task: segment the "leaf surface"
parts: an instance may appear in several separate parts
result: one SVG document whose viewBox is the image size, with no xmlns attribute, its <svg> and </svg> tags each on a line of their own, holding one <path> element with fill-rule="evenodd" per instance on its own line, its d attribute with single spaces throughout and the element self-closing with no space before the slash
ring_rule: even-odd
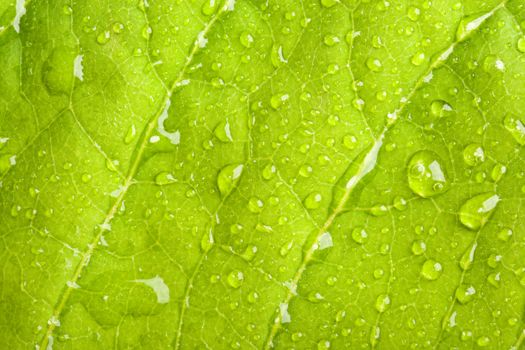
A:
<svg viewBox="0 0 525 350">
<path fill-rule="evenodd" d="M 8 349 L 209 349 L 474 348 L 520 349 L 524 340 L 525 276 L 524 252 L 525 146 L 525 6 L 521 0 L 449 1 L 359 1 L 341 0 L 269 1 L 229 0 L 51 1 L 11 0 L 0 3 L 0 332 Z"/>
</svg>

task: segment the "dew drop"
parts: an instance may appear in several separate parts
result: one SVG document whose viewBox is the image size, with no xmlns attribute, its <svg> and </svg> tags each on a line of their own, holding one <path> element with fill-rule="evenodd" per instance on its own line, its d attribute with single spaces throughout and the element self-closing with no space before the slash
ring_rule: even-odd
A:
<svg viewBox="0 0 525 350">
<path fill-rule="evenodd" d="M 504 118 L 503 122 L 504 126 L 511 134 L 517 142 L 521 145 L 525 145 L 525 126 L 523 122 L 515 116 L 511 115 L 508 115 Z"/>
<path fill-rule="evenodd" d="M 507 171 L 507 167 L 501 164 L 496 164 L 493 168 L 491 172 L 491 177 L 494 182 L 497 182 L 501 180 L 503 176 Z"/>
<path fill-rule="evenodd" d="M 321 0 L 322 7 L 323 5 L 324 7 L 329 8 L 337 4 L 339 2 L 336 0 Z"/>
<path fill-rule="evenodd" d="M 217 185 L 222 196 L 225 197 L 229 195 L 237 185 L 239 181 L 242 174 L 244 168 L 243 164 L 230 164 L 221 169 L 217 177 Z"/>
<path fill-rule="evenodd" d="M 367 240 L 368 239 L 368 235 L 366 231 L 363 227 L 357 227 L 352 230 L 352 238 L 356 243 L 360 244 L 364 244 Z"/>
<path fill-rule="evenodd" d="M 157 174 L 155 178 L 155 183 L 160 186 L 170 184 L 175 182 L 176 180 L 172 174 L 168 172 L 161 172 Z"/>
<path fill-rule="evenodd" d="M 87 183 L 91 181 L 92 177 L 92 175 L 87 173 L 86 173 L 84 174 L 83 174 L 81 178 L 82 182 Z"/>
<path fill-rule="evenodd" d="M 240 42 L 244 47 L 248 48 L 252 47 L 254 40 L 253 36 L 248 32 L 242 32 L 239 38 Z"/>
<path fill-rule="evenodd" d="M 205 0 L 201 8 L 201 11 L 204 15 L 209 16 L 213 14 L 217 9 L 219 5 L 219 0 Z"/>
<path fill-rule="evenodd" d="M 107 30 L 100 33 L 99 34 L 96 39 L 99 44 L 104 45 L 110 40 L 111 36 L 111 35 L 110 31 Z"/>
<path fill-rule="evenodd" d="M 480 164 L 484 162 L 485 160 L 485 156 L 484 151 L 481 145 L 474 143 L 465 147 L 463 151 L 463 158 L 466 164 L 470 166 L 475 166 Z"/>
<path fill-rule="evenodd" d="M 517 47 L 518 51 L 523 52 L 521 53 L 525 53 L 525 37 L 523 37 L 519 39 L 517 43 Z"/>
<path fill-rule="evenodd" d="M 253 213 L 258 213 L 262 212 L 264 206 L 264 202 L 260 199 L 257 197 L 251 197 L 248 202 L 248 209 Z"/>
<path fill-rule="evenodd" d="M 407 203 L 406 199 L 400 196 L 396 196 L 393 201 L 393 207 L 400 211 L 403 211 L 407 209 Z"/>
<path fill-rule="evenodd" d="M 413 7 L 409 7 L 407 14 L 408 18 L 413 21 L 417 21 L 418 20 L 421 13 L 420 9 L 412 6 Z"/>
<path fill-rule="evenodd" d="M 383 67 L 381 61 L 378 59 L 373 57 L 369 57 L 366 62 L 366 66 L 372 71 L 374 72 L 378 72 L 382 71 Z"/>
<path fill-rule="evenodd" d="M 499 196 L 491 192 L 487 192 L 473 197 L 465 202 L 461 207 L 459 213 L 460 220 L 463 225 L 472 230 L 478 230 L 484 226 L 496 208 L 497 205 L 500 200 Z"/>
<path fill-rule="evenodd" d="M 228 120 L 224 120 L 226 121 L 221 121 L 216 127 L 214 130 L 214 134 L 220 141 L 225 142 L 232 142 L 233 140 L 230 125 Z"/>
<path fill-rule="evenodd" d="M 427 198 L 443 193 L 448 190 L 449 184 L 445 170 L 442 165 L 443 163 L 439 156 L 435 153 L 430 151 L 424 150 L 414 154 L 410 160 L 408 166 L 408 183 L 411 190 L 422 197 Z"/>
<path fill-rule="evenodd" d="M 124 141 L 126 144 L 130 144 L 134 139 L 136 135 L 136 129 L 135 125 L 131 125 L 128 130 L 125 136 Z"/>
<path fill-rule="evenodd" d="M 307 209 L 318 209 L 322 200 L 322 195 L 318 192 L 311 192 L 304 200 L 304 204 Z"/>
<path fill-rule="evenodd" d="M 424 263 L 421 269 L 421 276 L 428 280 L 432 281 L 438 279 L 442 273 L 443 269 L 441 264 L 431 259 L 427 259 Z"/>
<path fill-rule="evenodd" d="M 453 108 L 446 101 L 442 100 L 435 100 L 431 103 L 430 110 L 431 114 L 436 117 L 442 117 L 449 113 L 453 111 Z"/>
<path fill-rule="evenodd" d="M 462 284 L 456 289 L 455 295 L 458 301 L 462 304 L 467 304 L 471 301 L 473 300 L 475 293 L 476 295 L 476 290 L 472 285 L 468 285 Z"/>
<path fill-rule="evenodd" d="M 506 242 L 512 237 L 513 233 L 512 229 L 508 228 L 504 228 L 500 230 L 497 235 L 498 239 L 504 242 Z"/>
<path fill-rule="evenodd" d="M 498 273 L 492 273 L 487 276 L 487 281 L 493 286 L 497 288 L 499 288 L 501 285 L 501 275 L 498 271 Z"/>
<path fill-rule="evenodd" d="M 231 287 L 236 289 L 240 288 L 242 284 L 244 281 L 244 274 L 240 271 L 235 270 L 230 272 L 227 277 L 227 282 Z"/>
<path fill-rule="evenodd" d="M 461 258 L 459 262 L 460 267 L 464 270 L 468 270 L 471 268 L 474 261 L 476 248 L 477 248 L 477 243 L 473 243 L 465 252 Z"/>
<path fill-rule="evenodd" d="M 272 164 L 267 164 L 263 169 L 262 171 L 262 175 L 265 180 L 269 180 L 273 178 L 275 176 L 276 172 L 276 167 Z"/>
<path fill-rule="evenodd" d="M 419 66 L 424 63 L 426 59 L 426 55 L 422 52 L 419 52 L 414 55 L 413 55 L 411 59 L 411 63 L 416 66 Z"/>
<path fill-rule="evenodd" d="M 426 249 L 426 244 L 424 241 L 420 240 L 417 240 L 412 243 L 411 250 L 414 255 L 421 255 L 425 253 Z"/>
<path fill-rule="evenodd" d="M 389 296 L 385 294 L 381 294 L 383 295 L 379 295 L 376 300 L 375 305 L 376 310 L 380 313 L 382 313 L 384 312 L 389 308 L 391 301 Z"/>
</svg>

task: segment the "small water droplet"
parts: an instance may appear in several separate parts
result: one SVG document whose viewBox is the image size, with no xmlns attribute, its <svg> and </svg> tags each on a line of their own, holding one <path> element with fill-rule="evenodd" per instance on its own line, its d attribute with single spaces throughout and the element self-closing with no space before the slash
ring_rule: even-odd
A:
<svg viewBox="0 0 525 350">
<path fill-rule="evenodd" d="M 498 273 L 492 273 L 487 276 L 487 281 L 493 286 L 497 288 L 499 288 L 501 285 L 501 275 L 498 271 Z"/>
<path fill-rule="evenodd" d="M 503 121 L 504 126 L 511 134 L 517 142 L 521 145 L 525 145 L 525 126 L 523 122 L 515 116 L 511 115 L 506 115 Z"/>
<path fill-rule="evenodd" d="M 458 301 L 462 304 L 466 304 L 473 300 L 475 293 L 476 295 L 476 290 L 472 285 L 468 285 L 462 284 L 456 289 L 455 295 Z"/>
<path fill-rule="evenodd" d="M 380 313 L 382 313 L 384 312 L 389 308 L 391 301 L 389 296 L 385 294 L 381 294 L 383 295 L 379 295 L 376 300 L 375 305 L 376 310 Z"/>
<path fill-rule="evenodd" d="M 424 63 L 426 59 L 426 55 L 422 52 L 419 52 L 414 55 L 413 55 L 411 59 L 411 63 L 416 66 L 419 66 Z"/>
<path fill-rule="evenodd" d="M 523 37 L 519 39 L 517 43 L 517 48 L 520 52 L 525 53 L 525 37 Z"/>
<path fill-rule="evenodd" d="M 201 7 L 201 11 L 204 15 L 209 16 L 216 12 L 219 6 L 219 0 L 205 0 L 202 6 Z"/>
<path fill-rule="evenodd" d="M 459 214 L 460 220 L 463 225 L 472 230 L 478 230 L 484 226 L 496 208 L 497 205 L 500 200 L 500 197 L 494 193 L 488 192 L 473 197 L 465 202 L 460 209 Z"/>
<path fill-rule="evenodd" d="M 248 209 L 253 213 L 258 213 L 262 212 L 264 206 L 264 202 L 260 199 L 257 197 L 251 197 L 248 202 Z"/>
<path fill-rule="evenodd" d="M 406 199 L 400 196 L 396 196 L 393 201 L 393 207 L 400 211 L 403 211 L 407 209 L 407 203 Z"/>
<path fill-rule="evenodd" d="M 233 137 L 232 137 L 230 125 L 228 120 L 226 119 L 225 121 L 221 121 L 216 127 L 214 130 L 215 135 L 220 141 L 225 142 L 231 142 L 233 141 Z"/>
<path fill-rule="evenodd" d="M 413 21 L 417 21 L 418 20 L 421 13 L 420 9 L 416 7 L 410 6 L 407 12 L 407 14 L 408 18 Z"/>
<path fill-rule="evenodd" d="M 352 238 L 356 243 L 360 244 L 364 244 L 367 240 L 368 239 L 368 235 L 366 231 L 363 227 L 357 227 L 352 230 Z"/>
<path fill-rule="evenodd" d="M 340 1 L 337 0 L 321 0 L 322 7 L 323 6 L 329 8 L 335 5 Z"/>
<path fill-rule="evenodd" d="M 373 57 L 369 57 L 366 62 L 366 66 L 372 71 L 374 72 L 378 72 L 382 71 L 383 67 L 381 61 L 378 59 Z"/>
<path fill-rule="evenodd" d="M 244 275 L 241 271 L 235 270 L 229 273 L 227 277 L 227 282 L 231 287 L 236 289 L 240 288 L 244 281 Z"/>
<path fill-rule="evenodd" d="M 97 42 L 102 45 L 104 45 L 109 41 L 111 37 L 111 33 L 107 30 L 106 30 L 102 32 L 97 36 Z"/>
<path fill-rule="evenodd" d="M 243 171 L 243 164 L 230 164 L 221 169 L 217 177 L 217 185 L 222 196 L 225 197 L 229 195 L 237 185 L 239 181 Z"/>
<path fill-rule="evenodd" d="M 304 204 L 307 209 L 318 209 L 322 200 L 322 196 L 320 193 L 316 192 L 311 192 L 304 200 Z"/>
<path fill-rule="evenodd" d="M 470 166 L 476 166 L 484 162 L 485 160 L 485 154 L 483 149 L 481 145 L 476 143 L 474 143 L 465 147 L 463 151 L 463 158 L 466 164 Z"/>
<path fill-rule="evenodd" d="M 155 178 L 155 183 L 160 186 L 170 184 L 175 182 L 176 180 L 172 174 L 168 172 L 161 172 L 157 174 Z"/>
<path fill-rule="evenodd" d="M 477 243 L 475 242 L 467 249 L 461 258 L 459 262 L 460 267 L 464 270 L 467 270 L 471 268 L 474 261 L 475 256 L 475 252 L 477 248 Z"/>
<path fill-rule="evenodd" d="M 442 117 L 453 111 L 453 109 L 449 103 L 443 100 L 433 100 L 430 107 L 431 114 L 435 116 L 436 117 Z"/>
<path fill-rule="evenodd" d="M 493 168 L 491 172 L 491 177 L 495 183 L 501 180 L 503 176 L 507 171 L 507 167 L 501 164 L 496 164 Z"/>
<path fill-rule="evenodd" d="M 90 181 L 91 181 L 92 177 L 92 175 L 87 173 L 86 173 L 84 174 L 83 174 L 81 178 L 82 180 L 82 182 L 86 183 Z"/>
<path fill-rule="evenodd" d="M 442 273 L 443 269 L 441 264 L 431 259 L 427 259 L 424 263 L 421 269 L 421 276 L 428 280 L 432 281 L 438 279 Z"/>
<path fill-rule="evenodd" d="M 408 166 L 408 180 L 409 186 L 413 192 L 424 198 L 431 197 L 442 193 L 448 190 L 449 184 L 445 170 L 441 158 L 436 153 L 426 150 L 415 153 L 410 160 Z"/>
<path fill-rule="evenodd" d="M 244 47 L 248 48 L 252 47 L 254 40 L 253 36 L 248 32 L 242 32 L 239 38 L 240 42 Z"/>
<path fill-rule="evenodd" d="M 413 242 L 411 248 L 413 254 L 416 255 L 421 255 L 425 253 L 426 249 L 426 244 L 424 241 L 420 240 L 417 240 Z"/>
<path fill-rule="evenodd" d="M 478 338 L 476 342 L 478 346 L 483 347 L 485 347 L 489 345 L 491 341 L 489 337 L 487 336 L 482 336 Z"/>
</svg>

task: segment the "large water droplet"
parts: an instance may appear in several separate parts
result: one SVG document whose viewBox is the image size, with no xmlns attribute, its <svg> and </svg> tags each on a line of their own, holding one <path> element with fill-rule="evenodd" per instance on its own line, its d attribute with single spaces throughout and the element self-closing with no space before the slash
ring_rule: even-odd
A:
<svg viewBox="0 0 525 350">
<path fill-rule="evenodd" d="M 243 164 L 230 164 L 221 169 L 217 177 L 217 184 L 220 192 L 223 197 L 225 197 L 229 195 L 238 183 L 242 174 L 243 170 Z"/>
<path fill-rule="evenodd" d="M 471 268 L 474 261 L 476 248 L 477 248 L 477 243 L 475 242 L 467 249 L 461 258 L 459 263 L 461 268 L 464 270 L 467 270 Z"/>
<path fill-rule="evenodd" d="M 476 196 L 466 201 L 460 209 L 459 214 L 461 223 L 471 230 L 478 230 L 484 226 L 496 208 L 497 205 L 500 200 L 499 196 L 491 192 L 487 192 Z"/>
<path fill-rule="evenodd" d="M 229 122 L 230 121 L 227 120 L 220 122 L 214 130 L 215 135 L 220 141 L 225 142 L 229 142 L 233 141 Z"/>
<path fill-rule="evenodd" d="M 410 160 L 408 166 L 408 184 L 412 191 L 424 198 L 431 197 L 442 193 L 448 190 L 449 184 L 445 170 L 441 158 L 436 153 L 425 150 L 414 154 Z"/>
</svg>

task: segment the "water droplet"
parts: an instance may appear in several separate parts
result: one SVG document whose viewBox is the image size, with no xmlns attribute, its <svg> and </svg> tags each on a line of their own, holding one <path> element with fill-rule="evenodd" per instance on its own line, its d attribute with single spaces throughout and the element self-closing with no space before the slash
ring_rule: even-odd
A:
<svg viewBox="0 0 525 350">
<path fill-rule="evenodd" d="M 483 70 L 488 73 L 494 73 L 503 72 L 505 69 L 505 65 L 503 61 L 499 58 L 493 55 L 489 55 L 484 59 L 483 64 Z"/>
<path fill-rule="evenodd" d="M 431 197 L 442 193 L 448 190 L 449 185 L 444 167 L 442 166 L 443 162 L 437 154 L 426 150 L 415 153 L 410 160 L 408 166 L 408 184 L 412 191 L 424 198 Z"/>
<path fill-rule="evenodd" d="M 130 144 L 132 142 L 136 135 L 136 130 L 135 125 L 131 125 L 128 130 L 125 136 L 124 141 L 126 144 Z"/>
<path fill-rule="evenodd" d="M 244 280 L 244 274 L 240 271 L 235 270 L 230 272 L 227 277 L 227 282 L 231 287 L 236 289 L 240 288 Z"/>
<path fill-rule="evenodd" d="M 436 117 L 442 117 L 449 113 L 453 111 L 453 109 L 448 102 L 447 102 L 443 100 L 434 100 L 431 104 L 430 108 L 431 114 L 435 116 Z"/>
<path fill-rule="evenodd" d="M 417 240 L 412 243 L 411 251 L 412 250 L 413 255 L 421 255 L 425 253 L 426 249 L 426 244 L 424 241 L 420 240 Z"/>
<path fill-rule="evenodd" d="M 386 311 L 389 308 L 391 301 L 389 296 L 385 294 L 383 294 L 378 296 L 375 303 L 375 307 L 378 312 L 382 313 Z"/>
<path fill-rule="evenodd" d="M 217 9 L 219 5 L 219 0 L 205 0 L 201 8 L 202 13 L 207 16 L 209 16 L 213 14 Z"/>
<path fill-rule="evenodd" d="M 328 35 L 324 37 L 324 40 L 323 40 L 326 45 L 331 47 L 339 43 L 340 41 L 340 40 L 337 36 L 333 35 Z"/>
<path fill-rule="evenodd" d="M 460 267 L 464 270 L 467 270 L 471 268 L 474 261 L 476 248 L 477 248 L 477 243 L 475 242 L 467 249 L 461 258 L 459 262 Z"/>
<path fill-rule="evenodd" d="M 456 290 L 455 295 L 458 301 L 462 304 L 466 304 L 473 300 L 474 296 L 476 292 L 475 288 L 471 285 L 469 285 L 461 284 Z"/>
<path fill-rule="evenodd" d="M 484 151 L 481 145 L 474 143 L 465 147 L 463 151 L 463 158 L 466 164 L 470 166 L 475 166 L 480 164 L 484 162 L 485 160 L 485 156 Z"/>
<path fill-rule="evenodd" d="M 492 268 L 496 268 L 501 260 L 502 259 L 501 255 L 492 254 L 488 257 L 487 262 L 488 266 Z"/>
<path fill-rule="evenodd" d="M 483 347 L 485 347 L 489 345 L 491 340 L 490 339 L 488 336 L 482 336 L 478 338 L 476 342 L 478 346 Z"/>
<path fill-rule="evenodd" d="M 507 171 L 507 167 L 501 164 L 496 164 L 493 168 L 491 174 L 491 176 L 494 182 L 497 182 L 501 180 L 503 176 Z"/>
<path fill-rule="evenodd" d="M 211 250 L 212 247 L 214 243 L 213 231 L 210 229 L 202 236 L 201 241 L 201 248 L 205 253 Z"/>
<path fill-rule="evenodd" d="M 318 209 L 322 200 L 322 196 L 320 193 L 316 192 L 311 192 L 304 200 L 304 204 L 307 209 Z"/>
<path fill-rule="evenodd" d="M 230 125 L 228 120 L 224 120 L 226 121 L 221 121 L 214 130 L 215 135 L 220 141 L 225 142 L 232 142 L 233 140 Z"/>
<path fill-rule="evenodd" d="M 329 340 L 320 340 L 317 344 L 317 350 L 327 350 L 331 348 L 331 344 Z M 333 0 L 321 0 L 327 2 Z"/>
<path fill-rule="evenodd" d="M 441 264 L 431 259 L 427 259 L 424 263 L 421 269 L 421 276 L 428 280 L 432 281 L 438 279 L 442 273 L 443 269 Z"/>
<path fill-rule="evenodd" d="M 242 258 L 246 261 L 252 261 L 254 258 L 258 250 L 258 248 L 257 247 L 253 245 L 248 245 L 245 250 L 241 255 Z"/>
<path fill-rule="evenodd" d="M 378 72 L 382 71 L 383 67 L 381 61 L 378 59 L 373 57 L 369 57 L 366 62 L 366 66 L 372 71 L 374 72 Z"/>
<path fill-rule="evenodd" d="M 504 242 L 506 242 L 512 237 L 513 233 L 512 229 L 508 228 L 502 228 L 497 235 L 498 239 Z"/>
<path fill-rule="evenodd" d="M 337 4 L 338 2 L 338 0 L 321 0 L 322 7 L 323 6 L 329 8 Z"/>
<path fill-rule="evenodd" d="M 357 138 L 353 135 L 345 135 L 343 138 L 343 145 L 347 148 L 351 150 L 355 149 L 358 143 L 358 142 Z"/>
<path fill-rule="evenodd" d="M 271 97 L 270 102 L 271 107 L 276 110 L 280 108 L 289 98 L 289 95 L 287 94 L 276 94 Z"/>
<path fill-rule="evenodd" d="M 525 145 L 525 126 L 523 122 L 515 116 L 511 115 L 506 115 L 503 122 L 505 128 L 509 131 L 516 141 L 521 145 Z"/>
<path fill-rule="evenodd" d="M 91 181 L 92 177 L 92 175 L 87 173 L 86 173 L 84 174 L 83 174 L 81 178 L 82 180 L 82 182 L 86 183 L 90 181 Z"/>
<path fill-rule="evenodd" d="M 161 172 L 157 174 L 155 178 L 155 183 L 160 186 L 170 184 L 176 182 L 176 180 L 172 174 L 168 172 Z"/>
<path fill-rule="evenodd" d="M 419 66 L 424 63 L 426 59 L 426 55 L 422 52 L 419 52 L 414 55 L 413 55 L 411 59 L 411 63 L 416 66 Z"/>
<path fill-rule="evenodd" d="M 477 15 L 471 15 L 464 18 L 460 21 L 456 34 L 456 41 L 462 41 L 468 38 L 484 21 L 493 14 L 489 12 L 481 16 Z"/>
<path fill-rule="evenodd" d="M 253 213 L 258 213 L 262 212 L 264 206 L 264 202 L 260 199 L 257 197 L 251 197 L 248 202 L 248 209 Z"/>
<path fill-rule="evenodd" d="M 273 66 L 276 68 L 280 67 L 283 63 L 287 63 L 288 62 L 284 56 L 282 46 L 273 45 L 270 54 L 270 58 Z"/>
<path fill-rule="evenodd" d="M 111 36 L 111 35 L 110 31 L 106 30 L 102 32 L 97 36 L 97 39 L 96 39 L 99 44 L 104 45 L 110 40 Z"/>
<path fill-rule="evenodd" d="M 253 36 L 250 33 L 246 32 L 242 32 L 239 38 L 240 42 L 244 47 L 249 48 L 251 47 L 254 41 L 254 40 Z"/>
<path fill-rule="evenodd" d="M 355 242 L 359 244 L 363 244 L 367 241 L 368 237 L 368 235 L 364 228 L 362 227 L 357 227 L 352 230 L 352 238 Z"/>
<path fill-rule="evenodd" d="M 299 171 L 299 174 L 305 178 L 310 177 L 313 172 L 313 169 L 311 165 L 305 164 L 306 165 L 302 165 Z"/>
<path fill-rule="evenodd" d="M 402 211 L 406 210 L 407 206 L 407 202 L 406 199 L 400 196 L 396 196 L 394 199 L 393 204 L 394 208 L 395 208 L 400 211 Z"/>
<path fill-rule="evenodd" d="M 487 276 L 487 281 L 493 286 L 497 288 L 499 288 L 501 285 L 501 275 L 498 271 L 498 273 L 492 273 Z"/>
<path fill-rule="evenodd" d="M 525 37 L 523 37 L 519 39 L 517 43 L 517 48 L 520 52 L 525 53 Z"/>
<path fill-rule="evenodd" d="M 122 23 L 118 22 L 117 22 L 113 24 L 112 29 L 114 33 L 119 34 L 123 31 L 125 27 L 124 26 Z"/>
<path fill-rule="evenodd" d="M 237 185 L 239 181 L 242 174 L 244 168 L 243 164 L 230 164 L 221 169 L 217 177 L 217 185 L 222 196 L 224 197 L 228 196 Z"/>
<path fill-rule="evenodd" d="M 410 6 L 407 12 L 407 14 L 408 18 L 413 21 L 417 21 L 418 20 L 421 13 L 420 9 L 416 7 Z"/>
<path fill-rule="evenodd" d="M 478 230 L 484 226 L 496 208 L 497 205 L 500 200 L 500 197 L 494 193 L 488 192 L 476 196 L 466 201 L 460 209 L 459 214 L 461 223 L 471 230 Z"/>
<path fill-rule="evenodd" d="M 263 168 L 262 175 L 265 180 L 269 180 L 273 178 L 275 175 L 276 171 L 276 167 L 272 164 L 268 164 Z"/>
<path fill-rule="evenodd" d="M 314 303 L 318 303 L 324 300 L 324 297 L 318 292 L 313 291 L 308 293 L 307 298 L 310 302 Z"/>
<path fill-rule="evenodd" d="M 384 270 L 382 269 L 375 269 L 373 273 L 375 279 L 379 279 L 383 277 L 384 275 Z"/>
</svg>

